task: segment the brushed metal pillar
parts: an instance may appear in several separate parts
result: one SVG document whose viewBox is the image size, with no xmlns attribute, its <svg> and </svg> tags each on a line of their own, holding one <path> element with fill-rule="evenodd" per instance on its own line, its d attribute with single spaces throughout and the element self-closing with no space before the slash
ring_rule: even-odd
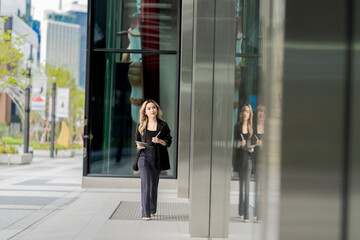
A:
<svg viewBox="0 0 360 240">
<path fill-rule="evenodd" d="M 215 18 L 214 71 L 213 100 L 212 131 L 212 148 L 211 171 L 211 186 L 210 237 L 220 238 L 228 237 L 229 231 L 229 215 L 230 193 L 232 150 L 232 130 L 234 95 L 235 72 L 236 20 L 235 16 L 236 12 L 235 1 L 223 0 L 222 1 L 216 0 Z"/>
<path fill-rule="evenodd" d="M 214 0 L 194 0 L 194 11 L 193 67 L 192 90 L 191 102 L 192 104 L 191 123 L 190 176 L 190 231 L 191 237 L 223 238 L 228 236 L 230 186 L 231 170 L 230 166 L 231 160 L 232 117 L 235 64 L 235 43 L 236 37 L 235 2 L 231 0 L 218 1 Z"/>
<path fill-rule="evenodd" d="M 259 213 L 263 221 L 261 227 L 258 232 L 254 232 L 254 239 L 269 240 L 275 240 L 279 239 L 279 212 L 280 204 L 281 156 L 281 137 L 282 115 L 283 68 L 284 46 L 284 22 L 285 0 L 275 0 L 271 1 L 262 1 L 261 6 L 260 13 L 262 24 L 263 48 L 262 57 L 261 84 L 261 95 L 264 100 L 266 108 L 266 119 L 265 126 L 266 132 L 263 142 L 262 156 L 257 163 L 259 178 L 258 180 L 260 188 Z"/>
<path fill-rule="evenodd" d="M 212 103 L 213 85 L 214 37 L 215 17 L 214 13 L 215 7 L 215 0 L 194 0 L 194 25 L 193 66 L 192 95 L 191 135 L 190 174 L 190 224 L 189 228 L 191 237 L 208 237 L 210 232 L 210 211 L 211 163 L 212 141 L 211 135 L 212 131 Z"/>
<path fill-rule="evenodd" d="M 354 9 L 353 24 L 353 33 L 352 56 L 351 93 L 351 106 L 350 110 L 351 116 L 350 120 L 351 124 L 350 131 L 350 141 L 349 176 L 349 186 L 348 227 L 347 225 L 348 233 L 348 240 L 355 240 L 360 239 L 360 230 L 359 226 L 360 218 L 360 161 L 360 149 L 359 145 L 360 137 L 360 96 L 360 0 L 354 0 L 352 8 Z"/>
<path fill-rule="evenodd" d="M 181 47 L 180 80 L 179 103 L 179 120 L 178 143 L 178 197 L 185 198 L 189 198 L 190 172 L 190 144 L 191 122 L 191 94 L 192 72 L 193 44 L 193 8 L 194 0 L 182 0 L 182 16 L 181 39 Z"/>
<path fill-rule="evenodd" d="M 322 0 L 318 1 L 286 1 L 284 69 L 283 108 L 281 183 L 281 198 L 279 240 L 291 240 L 311 239 L 322 240 L 341 240 L 343 197 L 342 193 L 345 125 L 346 121 L 345 100 L 346 56 L 346 1 L 329 1 Z"/>
</svg>

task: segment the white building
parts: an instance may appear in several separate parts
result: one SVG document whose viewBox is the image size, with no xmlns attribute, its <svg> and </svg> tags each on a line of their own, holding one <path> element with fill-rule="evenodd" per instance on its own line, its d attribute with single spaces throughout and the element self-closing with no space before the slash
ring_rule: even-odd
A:
<svg viewBox="0 0 360 240">
<path fill-rule="evenodd" d="M 21 16 L 26 14 L 26 1 L 24 0 L 0 0 L 0 9 L 1 15 L 7 15 L 7 16 L 15 14 L 16 15 Z"/>
<path fill-rule="evenodd" d="M 65 65 L 75 78 L 77 84 L 79 81 L 80 55 L 80 26 L 75 24 L 75 17 L 67 14 L 57 13 L 53 11 L 46 11 L 44 19 L 41 26 L 41 52 L 40 59 L 43 64 L 47 63 L 52 64 L 58 67 Z"/>
</svg>

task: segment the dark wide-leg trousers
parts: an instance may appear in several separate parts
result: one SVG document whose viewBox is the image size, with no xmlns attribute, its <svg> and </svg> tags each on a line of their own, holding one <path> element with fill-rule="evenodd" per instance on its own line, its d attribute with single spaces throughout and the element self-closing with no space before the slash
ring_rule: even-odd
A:
<svg viewBox="0 0 360 240">
<path fill-rule="evenodd" d="M 248 220 L 249 218 L 249 197 L 250 181 L 250 177 L 252 169 L 252 163 L 251 159 L 248 159 L 246 164 L 242 169 L 239 176 L 240 180 L 239 183 L 240 187 L 239 192 L 240 192 L 239 197 L 239 214 L 240 216 L 244 216 L 244 219 Z M 245 199 L 244 197 L 245 194 Z"/>
<path fill-rule="evenodd" d="M 144 149 L 141 153 L 138 161 L 138 165 L 140 173 L 141 183 L 141 197 L 142 213 L 142 217 L 150 217 L 150 214 L 155 214 L 157 210 L 157 205 L 158 187 L 160 171 L 156 170 L 155 166 L 154 149 Z"/>
</svg>

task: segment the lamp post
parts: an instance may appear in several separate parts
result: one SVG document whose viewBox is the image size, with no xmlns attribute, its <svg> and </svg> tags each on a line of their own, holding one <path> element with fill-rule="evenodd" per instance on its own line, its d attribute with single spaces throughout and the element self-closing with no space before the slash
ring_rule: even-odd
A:
<svg viewBox="0 0 360 240">
<path fill-rule="evenodd" d="M 55 112 L 55 108 L 56 90 L 56 78 L 54 75 L 52 78 L 53 81 L 52 86 L 52 101 L 51 118 L 51 140 L 50 153 L 50 157 L 53 158 L 54 156 L 54 147 L 55 129 L 55 119 L 56 117 Z"/>
<path fill-rule="evenodd" d="M 25 110 L 24 133 L 24 153 L 28 153 L 29 145 L 29 137 L 30 123 L 29 118 L 30 120 L 30 95 L 31 83 L 30 85 L 31 79 L 31 70 L 32 62 L 31 58 L 29 58 L 26 63 L 27 73 L 26 72 L 27 83 L 28 83 L 25 89 Z"/>
</svg>

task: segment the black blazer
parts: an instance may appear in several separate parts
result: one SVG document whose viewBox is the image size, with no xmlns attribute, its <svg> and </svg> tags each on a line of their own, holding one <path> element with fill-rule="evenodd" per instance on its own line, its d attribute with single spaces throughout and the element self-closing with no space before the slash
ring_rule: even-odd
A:
<svg viewBox="0 0 360 240">
<path fill-rule="evenodd" d="M 155 166 L 157 170 L 168 170 L 170 169 L 170 165 L 169 156 L 167 148 L 171 146 L 172 140 L 172 136 L 171 138 L 170 130 L 166 122 L 162 120 L 158 119 L 157 120 L 157 132 L 161 131 L 161 132 L 158 137 L 160 139 L 165 141 L 166 142 L 166 146 L 164 146 L 160 144 L 155 144 L 154 148 L 155 152 Z M 140 133 L 137 128 L 135 139 L 138 141 L 145 142 L 147 130 L 147 126 L 146 126 L 142 136 Z M 140 154 L 143 150 L 139 150 L 137 154 L 136 160 L 134 162 L 133 166 L 133 170 L 138 171 L 138 167 L 137 165 Z"/>
<path fill-rule="evenodd" d="M 241 141 L 242 128 L 241 124 L 237 123 L 234 127 L 234 142 L 233 151 L 232 162 L 233 170 L 240 173 L 248 167 L 247 162 L 248 158 L 249 159 L 253 162 L 253 153 L 249 153 L 247 150 L 242 147 L 238 148 L 237 145 L 239 141 Z M 247 145 L 251 145 L 255 144 L 254 139 L 254 135 L 249 139 L 245 139 L 247 143 Z"/>
</svg>

